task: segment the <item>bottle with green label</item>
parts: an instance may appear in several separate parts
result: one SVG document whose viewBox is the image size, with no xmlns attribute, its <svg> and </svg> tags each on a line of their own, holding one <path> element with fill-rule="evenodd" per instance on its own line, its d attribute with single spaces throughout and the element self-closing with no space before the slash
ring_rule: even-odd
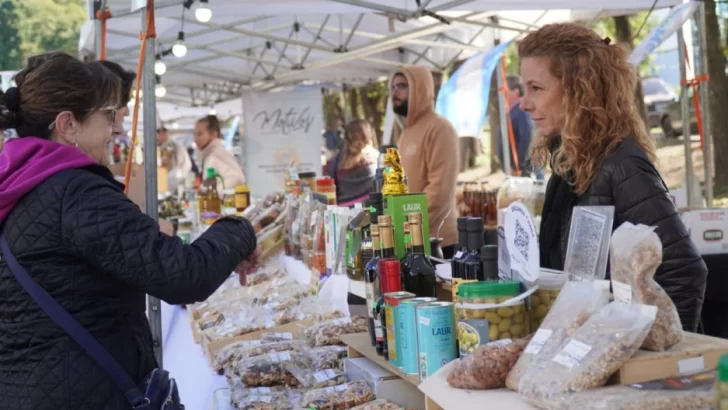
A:
<svg viewBox="0 0 728 410">
<path fill-rule="evenodd" d="M 714 392 L 715 390 L 715 400 L 713 408 L 716 410 L 728 410 L 728 354 L 722 356 L 719 360 L 717 365 Z"/>
</svg>

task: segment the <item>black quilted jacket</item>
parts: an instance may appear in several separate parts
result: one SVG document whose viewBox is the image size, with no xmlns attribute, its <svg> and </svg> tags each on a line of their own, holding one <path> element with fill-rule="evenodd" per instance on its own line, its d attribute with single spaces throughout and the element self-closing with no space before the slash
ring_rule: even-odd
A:
<svg viewBox="0 0 728 410">
<path fill-rule="evenodd" d="M 655 275 L 655 279 L 665 290 L 677 307 L 684 329 L 694 332 L 697 328 L 705 293 L 707 268 L 680 217 L 657 170 L 637 143 L 629 137 L 611 156 L 605 159 L 588 191 L 578 197 L 572 193 L 568 183 L 556 175 L 552 176 L 547 187 L 540 234 L 542 267 L 562 270 L 567 247 L 572 210 L 574 206 L 614 205 L 615 209 L 614 230 L 625 222 L 654 226 L 663 246 L 663 261 Z"/>
<path fill-rule="evenodd" d="M 129 200 L 106 168 L 93 164 L 85 168 L 61 171 L 34 188 L 17 203 L 6 219 L 3 230 L 14 254 L 31 276 L 100 341 L 138 383 L 155 367 L 149 324 L 145 315 L 145 292 L 172 304 L 189 303 L 206 299 L 230 274 L 238 263 L 253 252 L 256 246 L 255 234 L 249 222 L 238 218 L 225 218 L 216 223 L 190 246 L 185 246 L 179 239 L 160 234 L 158 225 Z M 0 260 L 0 410 L 97 410 L 130 408 L 123 396 L 104 371 L 40 309 L 21 287 L 4 262 Z"/>
</svg>

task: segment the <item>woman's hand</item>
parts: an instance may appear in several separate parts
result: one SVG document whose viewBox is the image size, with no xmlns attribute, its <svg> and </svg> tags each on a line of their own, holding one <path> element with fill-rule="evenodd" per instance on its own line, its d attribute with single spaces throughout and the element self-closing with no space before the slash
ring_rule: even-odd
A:
<svg viewBox="0 0 728 410">
<path fill-rule="evenodd" d="M 262 249 L 260 245 L 258 245 L 254 252 L 246 259 L 244 260 L 236 267 L 235 272 L 239 274 L 239 280 L 241 285 L 245 286 L 248 274 L 254 272 L 260 267 L 261 263 L 262 253 Z"/>
<path fill-rule="evenodd" d="M 169 236 L 174 236 L 174 227 L 172 223 L 171 222 L 164 219 L 159 219 L 160 232 L 161 232 Z"/>
</svg>

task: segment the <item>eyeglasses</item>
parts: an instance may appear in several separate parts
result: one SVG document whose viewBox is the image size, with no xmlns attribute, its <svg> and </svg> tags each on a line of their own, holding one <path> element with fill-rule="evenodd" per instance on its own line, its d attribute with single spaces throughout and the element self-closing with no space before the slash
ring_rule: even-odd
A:
<svg viewBox="0 0 728 410">
<path fill-rule="evenodd" d="M 391 91 L 394 92 L 400 90 L 404 90 L 408 89 L 408 84 L 404 83 L 401 83 L 397 84 L 393 84 L 391 87 Z"/>
<path fill-rule="evenodd" d="M 109 107 L 105 107 L 98 110 L 100 112 L 107 112 L 108 114 L 108 118 L 111 124 L 114 124 L 116 120 L 117 108 L 118 107 L 112 106 L 107 106 Z M 53 121 L 48 127 L 48 131 L 53 131 L 56 125 L 56 121 Z"/>
</svg>

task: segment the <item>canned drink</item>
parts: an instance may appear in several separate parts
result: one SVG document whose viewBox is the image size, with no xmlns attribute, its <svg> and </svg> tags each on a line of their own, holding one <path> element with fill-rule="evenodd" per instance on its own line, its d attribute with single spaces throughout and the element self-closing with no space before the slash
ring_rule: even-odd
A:
<svg viewBox="0 0 728 410">
<path fill-rule="evenodd" d="M 416 317 L 418 366 L 419 376 L 421 382 L 431 376 L 448 363 L 457 358 L 453 304 L 449 302 L 434 302 L 417 305 L 415 309 Z"/>
<path fill-rule="evenodd" d="M 401 356 L 399 344 L 399 329 L 400 325 L 399 320 L 399 307 L 401 302 L 415 297 L 416 295 L 410 292 L 392 292 L 384 294 L 385 308 L 385 316 L 387 340 L 388 352 L 388 359 L 391 364 L 396 367 L 401 367 Z"/>
<path fill-rule="evenodd" d="M 438 300 L 433 297 L 420 297 L 405 300 L 400 302 L 399 309 L 399 320 L 400 330 L 398 335 L 400 359 L 403 372 L 409 375 L 417 375 L 418 373 L 416 318 L 415 309 L 418 304 L 435 302 Z"/>
</svg>

